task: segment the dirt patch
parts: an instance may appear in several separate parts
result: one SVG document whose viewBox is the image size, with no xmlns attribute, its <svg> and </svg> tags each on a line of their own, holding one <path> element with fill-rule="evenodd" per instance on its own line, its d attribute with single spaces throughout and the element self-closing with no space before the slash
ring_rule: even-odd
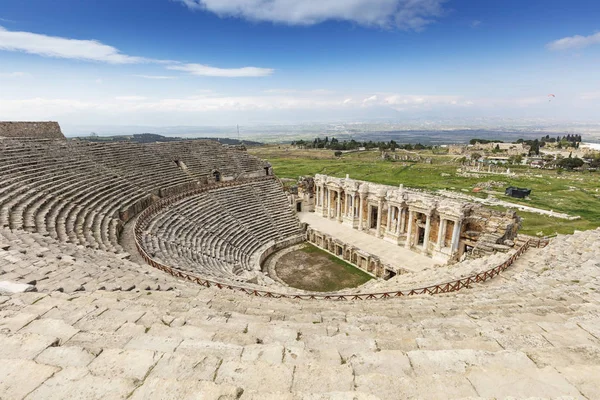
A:
<svg viewBox="0 0 600 400">
<path fill-rule="evenodd" d="M 275 267 L 276 273 L 278 277 L 292 287 L 310 291 L 324 292 L 340 290 L 346 288 L 352 288 L 363 284 L 373 278 L 369 275 L 361 270 L 326 252 L 310 244 L 305 244 L 303 248 L 286 254 L 279 259 Z"/>
</svg>

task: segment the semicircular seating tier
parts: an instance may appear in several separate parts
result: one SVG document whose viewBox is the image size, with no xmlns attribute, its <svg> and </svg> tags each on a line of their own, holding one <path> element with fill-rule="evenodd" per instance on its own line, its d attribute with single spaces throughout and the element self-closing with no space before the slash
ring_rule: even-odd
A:
<svg viewBox="0 0 600 400">
<path fill-rule="evenodd" d="M 145 252 L 153 259 L 164 265 L 175 267 L 179 270 L 237 281 L 244 281 L 259 276 L 261 257 L 266 251 L 280 244 L 286 244 L 305 240 L 297 218 L 292 211 L 278 181 L 273 178 L 236 185 L 210 189 L 184 198 L 167 206 L 140 223 L 141 235 L 138 239 Z"/>
<path fill-rule="evenodd" d="M 266 175 L 268 164 L 235 147 L 222 146 L 217 142 L 201 140 L 146 144 L 125 142 L 99 143 L 75 140 L 71 141 L 17 138 L 0 138 L 0 226 L 40 233 L 64 242 L 70 242 L 92 248 L 118 253 L 124 252 L 118 241 L 124 223 L 160 198 L 197 188 L 215 181 L 253 178 Z"/>
</svg>

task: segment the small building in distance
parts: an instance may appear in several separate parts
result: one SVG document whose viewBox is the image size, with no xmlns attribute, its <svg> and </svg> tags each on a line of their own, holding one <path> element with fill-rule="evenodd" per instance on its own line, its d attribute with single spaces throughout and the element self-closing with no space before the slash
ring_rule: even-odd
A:
<svg viewBox="0 0 600 400">
<path fill-rule="evenodd" d="M 477 142 L 472 146 L 471 150 L 493 151 L 494 149 L 498 149 L 504 153 L 508 155 L 517 155 L 528 154 L 530 147 L 523 143 L 505 143 L 499 142 L 481 143 Z"/>
<path fill-rule="evenodd" d="M 511 197 L 516 198 L 525 198 L 529 196 L 531 192 L 531 189 L 512 187 L 513 186 L 509 187 L 505 190 L 505 194 Z"/>
</svg>

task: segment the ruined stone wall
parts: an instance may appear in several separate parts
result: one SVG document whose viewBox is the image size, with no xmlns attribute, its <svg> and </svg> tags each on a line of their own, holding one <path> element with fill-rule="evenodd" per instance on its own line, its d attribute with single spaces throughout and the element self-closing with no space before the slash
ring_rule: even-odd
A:
<svg viewBox="0 0 600 400">
<path fill-rule="evenodd" d="M 0 121 L 0 137 L 19 138 L 50 139 L 66 139 L 62 132 L 58 122 L 4 122 Z"/>
</svg>

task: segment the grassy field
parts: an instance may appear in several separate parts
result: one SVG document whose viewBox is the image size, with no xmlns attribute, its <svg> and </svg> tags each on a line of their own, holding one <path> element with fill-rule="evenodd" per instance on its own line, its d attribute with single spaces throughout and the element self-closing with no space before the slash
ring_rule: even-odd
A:
<svg viewBox="0 0 600 400">
<path fill-rule="evenodd" d="M 524 218 L 521 232 L 534 235 L 538 234 L 549 235 L 557 233 L 571 233 L 575 230 L 584 230 L 600 227 L 600 173 L 576 172 L 530 169 L 526 167 L 511 167 L 511 171 L 516 172 L 517 176 L 491 175 L 482 175 L 478 177 L 462 177 L 457 174 L 458 163 L 454 161 L 455 156 L 433 154 L 429 151 L 417 152 L 423 157 L 432 158 L 432 164 L 420 162 L 386 161 L 382 160 L 378 151 L 348 153 L 339 158 L 335 157 L 331 150 L 296 150 L 288 146 L 273 145 L 248 149 L 250 153 L 271 162 L 278 177 L 296 179 L 302 175 L 326 174 L 342 178 L 347 174 L 352 178 L 396 186 L 402 184 L 409 187 L 432 190 L 444 189 L 456 191 L 482 197 L 493 195 L 500 199 L 519 204 L 580 216 L 579 220 L 571 221 L 535 214 L 518 212 Z M 532 194 L 528 200 L 513 199 L 504 195 L 505 185 L 532 188 Z M 471 192 L 479 183 L 488 181 L 502 182 L 506 184 L 480 193 Z"/>
<path fill-rule="evenodd" d="M 281 257 L 276 266 L 277 276 L 293 287 L 309 291 L 324 292 L 340 290 L 346 288 L 352 288 L 363 284 L 373 278 L 368 274 L 348 263 L 312 245 L 307 243 L 300 249 L 289 253 Z"/>
</svg>

